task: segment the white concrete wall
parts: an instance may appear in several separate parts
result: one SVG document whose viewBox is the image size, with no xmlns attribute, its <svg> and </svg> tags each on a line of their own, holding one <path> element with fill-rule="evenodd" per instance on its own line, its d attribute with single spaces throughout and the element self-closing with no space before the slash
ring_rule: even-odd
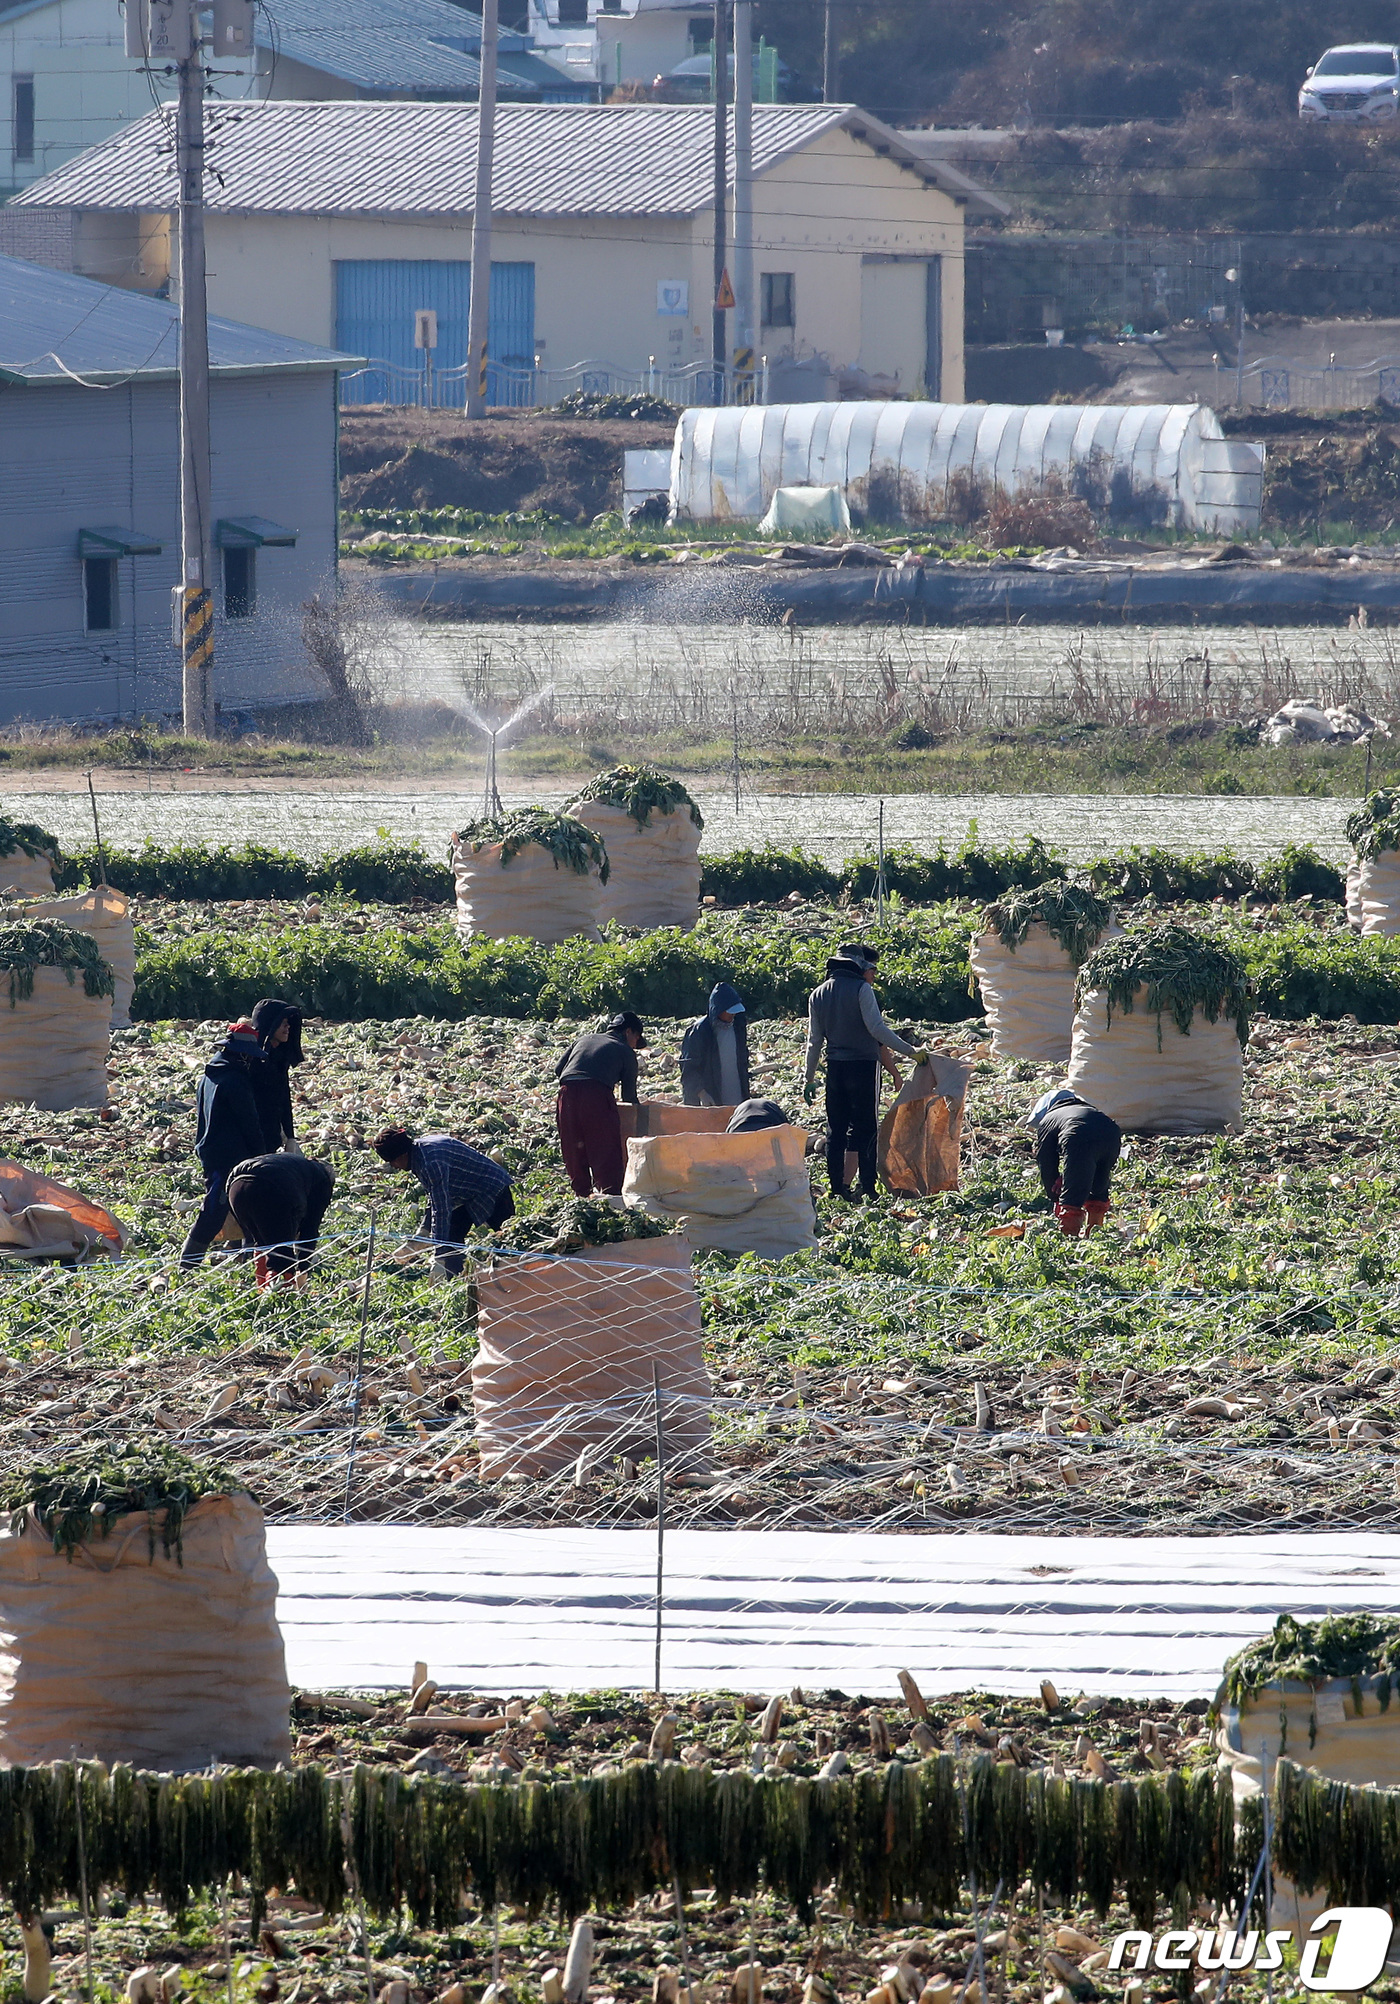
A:
<svg viewBox="0 0 1400 2004">
<path fill-rule="evenodd" d="M 837 369 L 858 365 L 873 374 L 892 359 L 902 372 L 900 395 L 921 392 L 926 336 L 922 259 L 942 257 L 943 313 L 942 398 L 960 402 L 963 395 L 963 210 L 955 201 L 841 130 L 824 135 L 756 180 L 754 195 L 756 312 L 760 306 L 763 272 L 791 271 L 795 279 L 795 326 L 790 335 L 775 329 L 759 334 L 773 361 L 786 348 L 798 358 L 824 354 Z M 693 343 L 709 348 L 713 211 L 696 219 L 691 305 L 703 304 L 705 313 L 691 312 Z M 865 281 L 865 259 L 877 254 L 911 261 L 912 277 Z"/>
<path fill-rule="evenodd" d="M 568 75 L 613 87 L 619 79 L 617 51 L 621 46 L 621 80 L 652 83 L 658 75 L 667 74 L 692 53 L 688 26 L 692 13 L 699 19 L 707 12 L 703 3 L 689 10 L 670 6 L 615 12 L 604 11 L 598 0 L 589 0 L 590 25 L 553 25 L 558 12 L 557 0 L 531 0 L 529 27 L 539 53 L 564 66 Z"/>
<path fill-rule="evenodd" d="M 6 398 L 0 448 L 0 720 L 154 715 L 179 708 L 179 666 L 170 638 L 170 591 L 179 580 L 178 403 L 173 381 L 92 393 L 74 385 L 12 390 Z M 334 376 L 328 373 L 214 380 L 211 387 L 214 516 L 262 515 L 299 531 L 296 548 L 259 551 L 257 561 L 258 613 L 251 619 L 225 623 L 217 587 L 215 695 L 227 707 L 317 693 L 299 640 L 300 605 L 334 575 L 336 536 Z M 83 575 L 77 541 L 80 528 L 134 527 L 162 541 L 162 554 L 119 560 L 120 624 L 112 633 L 84 632 Z"/>
<path fill-rule="evenodd" d="M 166 102 L 174 95 L 172 80 L 153 74 L 149 77 L 124 54 L 123 18 L 116 0 L 49 0 L 49 4 L 0 22 L 0 193 L 24 186 L 151 110 L 152 97 Z M 35 158 L 31 161 L 16 160 L 11 112 L 15 74 L 35 77 Z M 220 87 L 223 94 L 239 94 L 226 77 Z"/>
</svg>

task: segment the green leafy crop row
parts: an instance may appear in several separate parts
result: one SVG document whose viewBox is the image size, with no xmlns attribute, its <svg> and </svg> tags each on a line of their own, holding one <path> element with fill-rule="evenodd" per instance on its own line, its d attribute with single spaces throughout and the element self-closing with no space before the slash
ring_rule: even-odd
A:
<svg viewBox="0 0 1400 2004">
<path fill-rule="evenodd" d="M 160 946 L 140 937 L 134 1013 L 148 1019 L 234 1016 L 267 994 L 295 995 L 313 1012 L 339 1021 L 421 1015 L 453 1020 L 483 1013 L 516 1018 L 588 1017 L 626 1007 L 669 1017 L 701 1012 L 716 978 L 733 980 L 756 1016 L 800 1016 L 830 952 L 847 931 L 836 914 L 805 930 L 746 923 L 741 915 L 705 915 L 693 931 L 661 930 L 634 937 L 546 946 L 529 941 L 466 939 L 450 921 L 411 934 L 389 927 L 358 936 L 319 926 L 290 933 L 229 927 Z M 1251 1009 L 1284 1018 L 1354 1016 L 1364 1022 L 1400 1022 L 1400 945 L 1389 939 L 1364 939 L 1295 920 L 1259 934 L 1245 925 L 1222 925 L 1214 936 L 1234 950 L 1252 987 Z M 970 913 L 944 907 L 920 911 L 895 907 L 885 925 L 870 935 L 881 946 L 880 987 L 886 1008 L 920 1022 L 957 1021 L 968 1015 Z"/>
<path fill-rule="evenodd" d="M 192 900 L 291 898 L 334 891 L 372 903 L 449 902 L 453 894 L 451 869 L 416 846 L 382 842 L 315 860 L 252 843 L 211 848 L 195 845 L 106 852 L 108 882 L 127 893 Z M 1177 853 L 1138 847 L 1106 856 L 1082 873 L 1102 895 L 1128 900 L 1152 897 L 1163 902 L 1253 898 L 1273 903 L 1305 896 L 1341 904 L 1345 891 L 1341 873 L 1310 847 L 1291 845 L 1260 864 L 1225 853 Z M 1067 874 L 1064 856 L 1035 837 L 1002 849 L 966 846 L 956 851 L 889 850 L 884 863 L 886 889 L 920 905 L 956 899 L 992 900 L 1013 889 L 1029 889 Z M 705 856 L 702 865 L 702 893 L 726 905 L 773 902 L 795 893 L 822 903 L 872 897 L 876 890 L 879 860 L 871 853 L 856 854 L 835 868 L 807 850 L 770 848 Z M 95 850 L 86 848 L 62 860 L 59 885 L 68 889 L 99 880 L 101 870 Z"/>
</svg>

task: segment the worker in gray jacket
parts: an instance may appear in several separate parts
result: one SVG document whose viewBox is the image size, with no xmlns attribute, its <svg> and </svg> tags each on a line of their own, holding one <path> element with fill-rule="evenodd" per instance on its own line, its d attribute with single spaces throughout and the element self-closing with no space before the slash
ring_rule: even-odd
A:
<svg viewBox="0 0 1400 2004">
<path fill-rule="evenodd" d="M 688 1105 L 737 1106 L 749 1098 L 750 1080 L 745 1003 L 729 982 L 720 981 L 711 989 L 706 1015 L 692 1022 L 683 1036 L 680 1057 L 680 1074 L 683 1102 Z"/>
<path fill-rule="evenodd" d="M 810 995 L 804 1098 L 809 1105 L 815 1097 L 817 1064 L 826 1049 L 827 1166 L 832 1196 L 854 1202 L 854 1197 L 844 1178 L 847 1151 L 857 1155 L 861 1190 L 868 1198 L 876 1194 L 877 1072 L 884 1051 L 918 1060 L 925 1054 L 898 1036 L 885 1021 L 872 986 L 878 954 L 859 942 L 845 945 L 826 961 L 827 979 Z"/>
</svg>

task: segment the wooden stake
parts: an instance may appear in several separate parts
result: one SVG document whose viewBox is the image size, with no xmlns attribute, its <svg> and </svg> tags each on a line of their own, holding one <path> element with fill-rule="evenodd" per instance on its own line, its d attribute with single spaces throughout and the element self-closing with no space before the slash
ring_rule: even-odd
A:
<svg viewBox="0 0 1400 2004">
<path fill-rule="evenodd" d="M 652 1368 L 655 1426 L 655 1444 L 657 1471 L 657 1567 L 655 1601 L 655 1640 L 653 1689 L 660 1695 L 661 1691 L 664 1573 L 665 1490 L 664 1485 L 664 1448 L 659 1367 L 653 1361 Z"/>
</svg>

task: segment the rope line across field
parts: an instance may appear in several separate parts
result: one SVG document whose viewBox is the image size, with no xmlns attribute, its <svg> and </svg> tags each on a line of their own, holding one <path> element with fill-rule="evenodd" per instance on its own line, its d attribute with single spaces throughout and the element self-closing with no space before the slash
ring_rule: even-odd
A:
<svg viewBox="0 0 1400 2004">
<path fill-rule="evenodd" d="M 1400 1288 L 1356 1286 L 1319 1303 L 1305 1292 L 1126 1291 L 1086 1271 L 1077 1285 L 997 1289 L 928 1285 L 881 1274 L 826 1275 L 702 1256 L 694 1275 L 636 1263 L 625 1245 L 602 1261 L 490 1252 L 456 1285 L 431 1285 L 425 1249 L 412 1243 L 372 1249 L 367 1229 L 325 1238 L 306 1287 L 254 1293 L 250 1262 L 226 1252 L 201 1275 L 180 1274 L 172 1256 L 68 1268 L 9 1265 L 0 1278 L 0 1458 L 103 1447 L 152 1429 L 233 1471 L 263 1503 L 271 1522 L 630 1527 L 656 1518 L 658 1405 L 667 1524 L 801 1530 L 1180 1534 L 1379 1527 L 1394 1521 L 1400 1458 L 1373 1402 L 1394 1372 L 1383 1364 L 1348 1395 L 1290 1370 L 1318 1329 L 1372 1322 L 1400 1312 Z M 1150 1330 L 1166 1301 L 1176 1345 L 1223 1345 L 1201 1363 L 1156 1367 Z M 881 1337 L 883 1365 L 843 1369 L 843 1330 Z M 1039 1363 L 1027 1366 L 1027 1329 L 1044 1332 Z M 364 1309 L 366 1346 L 361 1370 L 354 1340 Z M 785 1365 L 785 1390 L 772 1391 L 774 1361 Z"/>
</svg>

